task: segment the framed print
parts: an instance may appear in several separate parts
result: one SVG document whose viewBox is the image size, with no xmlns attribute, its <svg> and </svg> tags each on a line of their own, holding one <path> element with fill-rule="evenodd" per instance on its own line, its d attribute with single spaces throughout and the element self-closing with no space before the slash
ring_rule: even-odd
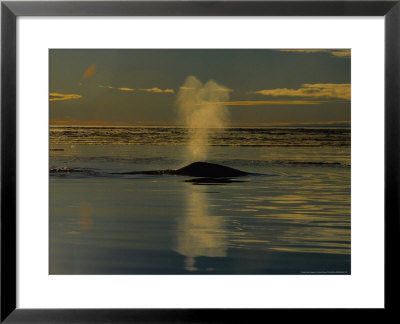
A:
<svg viewBox="0 0 400 324">
<path fill-rule="evenodd" d="M 392 263 L 398 236 L 398 178 L 399 126 L 398 105 L 399 5 L 397 1 L 218 1 L 34 2 L 6 1 L 2 3 L 2 77 L 1 320 L 7 322 L 208 322 L 233 321 L 237 314 L 254 317 L 273 309 L 368 309 L 393 310 L 395 301 L 392 296 L 399 283 Z"/>
</svg>

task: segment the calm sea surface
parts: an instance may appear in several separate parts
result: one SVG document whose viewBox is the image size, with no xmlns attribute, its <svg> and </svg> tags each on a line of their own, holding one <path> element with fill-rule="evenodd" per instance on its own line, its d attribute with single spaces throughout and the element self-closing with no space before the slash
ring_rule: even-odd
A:
<svg viewBox="0 0 400 324">
<path fill-rule="evenodd" d="M 221 164 L 252 173 L 246 177 L 226 179 L 225 183 L 192 182 L 193 177 L 173 175 L 115 174 L 138 171 L 177 169 L 193 161 L 188 153 L 188 131 L 184 128 L 159 127 L 50 127 L 50 274 L 311 274 L 350 274 L 350 179 L 351 169 L 349 128 L 229 128 L 210 137 L 206 161 Z"/>
</svg>

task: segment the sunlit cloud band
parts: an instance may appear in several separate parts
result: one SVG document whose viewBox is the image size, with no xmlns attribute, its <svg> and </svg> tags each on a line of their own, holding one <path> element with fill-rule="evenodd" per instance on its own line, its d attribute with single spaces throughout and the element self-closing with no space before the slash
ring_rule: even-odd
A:
<svg viewBox="0 0 400 324">
<path fill-rule="evenodd" d="M 155 87 L 154 88 L 142 89 L 138 89 L 141 91 L 151 92 L 156 93 L 174 93 L 174 90 L 172 89 L 162 89 Z"/>
<path fill-rule="evenodd" d="M 157 87 L 151 88 L 144 88 L 136 89 L 125 87 L 115 87 L 107 85 L 108 86 L 102 85 L 98 85 L 99 88 L 103 88 L 116 89 L 120 91 L 126 92 L 139 91 L 155 93 L 172 93 L 176 92 L 172 89 L 161 89 Z"/>
<path fill-rule="evenodd" d="M 81 99 L 82 97 L 81 95 L 75 94 L 68 94 L 54 93 L 50 93 L 49 96 L 49 100 L 52 101 L 57 101 L 72 100 Z"/>
<path fill-rule="evenodd" d="M 234 89 L 222 88 L 218 88 L 214 91 L 221 92 L 232 92 L 233 90 Z M 195 90 L 195 88 L 188 87 L 184 86 L 182 86 L 178 89 L 181 90 Z"/>
<path fill-rule="evenodd" d="M 332 98 L 339 99 L 350 100 L 351 96 L 351 84 L 342 84 L 319 83 L 315 84 L 304 84 L 298 89 L 278 88 L 274 89 L 258 90 L 251 93 L 259 94 L 267 96 L 282 97 L 297 97 L 320 98 Z"/>
<path fill-rule="evenodd" d="M 303 100 L 247 100 L 245 101 L 240 101 L 218 102 L 205 102 L 197 105 L 206 105 L 208 104 L 213 105 L 236 106 L 252 106 L 275 105 L 313 105 L 325 103 L 328 101 Z"/>
<path fill-rule="evenodd" d="M 281 49 L 277 51 L 284 52 L 304 53 L 328 53 L 334 56 L 339 57 L 350 57 L 351 55 L 351 50 L 349 49 Z"/>
</svg>

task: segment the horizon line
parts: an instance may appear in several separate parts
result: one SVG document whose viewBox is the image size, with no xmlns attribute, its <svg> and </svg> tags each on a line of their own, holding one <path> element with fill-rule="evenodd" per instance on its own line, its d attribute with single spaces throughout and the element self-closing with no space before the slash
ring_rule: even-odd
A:
<svg viewBox="0 0 400 324">
<path fill-rule="evenodd" d="M 64 121 L 50 120 L 49 126 L 84 126 L 117 127 L 180 127 L 184 128 L 187 127 L 183 124 L 170 122 L 148 121 L 140 121 L 135 123 L 119 122 L 95 121 L 82 121 L 76 120 Z M 229 123 L 224 127 L 220 128 L 243 127 L 297 127 L 306 126 L 325 127 L 329 126 L 334 127 L 351 127 L 351 121 L 329 121 L 325 122 L 317 121 L 311 121 L 309 122 L 281 122 L 259 123 L 239 123 L 237 122 Z"/>
</svg>

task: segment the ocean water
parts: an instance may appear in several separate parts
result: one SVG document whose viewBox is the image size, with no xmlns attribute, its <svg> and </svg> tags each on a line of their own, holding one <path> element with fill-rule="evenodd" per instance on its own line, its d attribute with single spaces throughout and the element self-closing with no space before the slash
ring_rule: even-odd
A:
<svg viewBox="0 0 400 324">
<path fill-rule="evenodd" d="M 51 126 L 50 130 L 49 175 L 50 201 L 49 230 L 50 274 L 351 274 L 351 183 L 350 128 L 228 128 L 210 137 L 206 161 L 220 164 L 248 172 L 248 176 L 212 182 L 192 177 L 167 174 L 127 174 L 131 172 L 180 168 L 192 162 L 188 149 L 188 129 L 173 127 L 105 127 Z"/>
</svg>

